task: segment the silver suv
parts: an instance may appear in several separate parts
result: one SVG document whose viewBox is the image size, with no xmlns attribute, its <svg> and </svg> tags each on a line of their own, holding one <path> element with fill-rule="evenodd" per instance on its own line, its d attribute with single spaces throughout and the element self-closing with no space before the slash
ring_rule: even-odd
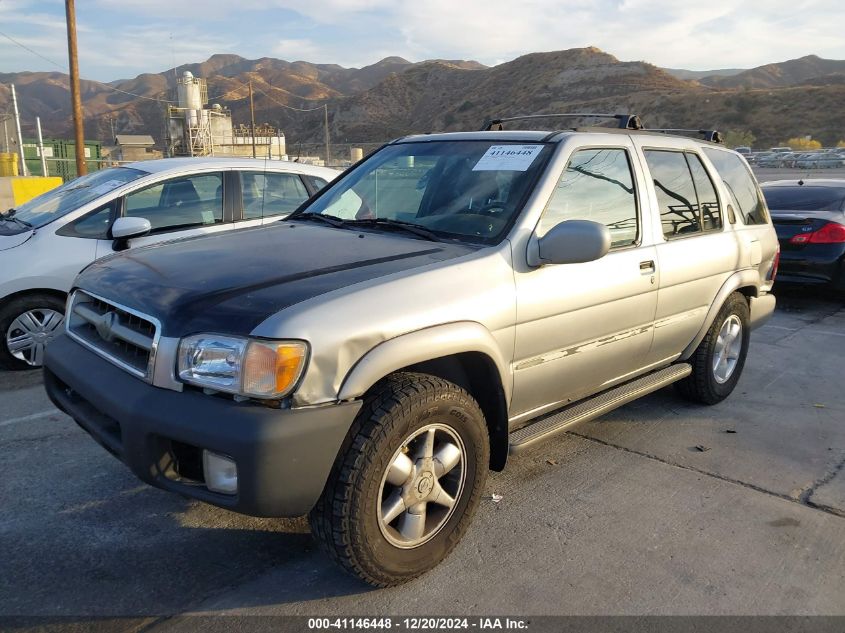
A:
<svg viewBox="0 0 845 633">
<path fill-rule="evenodd" d="M 338 564 L 376 586 L 405 583 L 437 565 L 459 541 L 477 507 L 489 469 L 501 470 L 511 454 L 673 382 L 681 395 L 704 404 L 718 403 L 733 391 L 744 367 L 751 331 L 771 316 L 779 246 L 762 195 L 743 158 L 717 143 L 635 129 L 623 129 L 591 128 L 551 132 L 498 130 L 413 136 L 394 141 L 373 153 L 277 225 L 152 246 L 96 261 L 78 277 L 67 306 L 66 332 L 47 346 L 44 383 L 53 402 L 142 479 L 152 485 L 239 512 L 260 516 L 310 515 L 313 532 Z"/>
</svg>

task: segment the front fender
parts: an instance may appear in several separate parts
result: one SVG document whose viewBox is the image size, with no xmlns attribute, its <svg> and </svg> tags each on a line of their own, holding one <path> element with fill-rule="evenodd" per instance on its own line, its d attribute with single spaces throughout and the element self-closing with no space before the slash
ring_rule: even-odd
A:
<svg viewBox="0 0 845 633">
<path fill-rule="evenodd" d="M 466 321 L 433 326 L 402 335 L 378 344 L 365 354 L 352 368 L 344 379 L 340 389 L 338 399 L 344 401 L 360 397 L 381 378 L 404 367 L 418 363 L 460 353 L 473 352 L 486 354 L 494 363 L 498 370 L 507 405 L 511 401 L 512 383 L 508 367 L 495 340 L 489 331 L 479 323 Z"/>
</svg>

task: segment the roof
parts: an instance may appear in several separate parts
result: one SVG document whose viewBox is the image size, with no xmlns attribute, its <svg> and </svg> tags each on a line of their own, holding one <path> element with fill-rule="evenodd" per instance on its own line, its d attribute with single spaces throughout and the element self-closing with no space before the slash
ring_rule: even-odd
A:
<svg viewBox="0 0 845 633">
<path fill-rule="evenodd" d="M 723 144 L 710 142 L 698 137 L 654 131 L 646 129 L 636 130 L 611 127 L 579 127 L 545 131 L 529 130 L 513 130 L 435 133 L 406 136 L 395 140 L 394 143 L 411 142 L 442 141 L 466 141 L 470 140 L 516 142 L 532 143 L 543 142 L 550 142 L 559 143 L 574 134 L 622 134 L 640 137 L 645 136 L 655 139 L 682 139 L 702 145 L 717 147 L 732 151 Z"/>
<path fill-rule="evenodd" d="M 769 181 L 761 183 L 761 187 L 798 186 L 810 187 L 814 186 L 819 187 L 845 188 L 845 179 L 828 179 L 806 178 L 796 179 Z M 804 183 L 799 186 L 799 182 Z"/>
<path fill-rule="evenodd" d="M 153 137 L 149 135 L 138 135 L 118 134 L 115 138 L 116 144 L 122 146 L 134 145 L 143 146 L 151 146 L 155 144 Z"/>
<path fill-rule="evenodd" d="M 183 171 L 208 169 L 255 169 L 262 170 L 268 169 L 322 177 L 328 180 L 332 180 L 340 173 L 336 170 L 328 168 L 287 161 L 229 157 L 179 157 L 133 162 L 123 166 L 149 173 L 159 173 L 167 171 L 179 172 Z"/>
</svg>

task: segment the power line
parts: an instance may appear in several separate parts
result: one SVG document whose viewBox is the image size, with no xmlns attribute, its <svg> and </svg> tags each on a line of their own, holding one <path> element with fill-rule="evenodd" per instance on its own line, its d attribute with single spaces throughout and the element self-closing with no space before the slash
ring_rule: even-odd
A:
<svg viewBox="0 0 845 633">
<path fill-rule="evenodd" d="M 68 71 L 67 66 L 62 65 L 47 57 L 41 54 L 5 33 L 0 30 L 1 35 L 13 43 L 34 55 L 50 63 L 66 73 Z M 89 82 L 94 83 L 116 92 L 143 99 L 160 102 L 171 103 L 175 103 L 171 100 L 161 99 L 138 94 L 123 90 L 106 83 L 95 80 L 84 80 Z"/>
</svg>

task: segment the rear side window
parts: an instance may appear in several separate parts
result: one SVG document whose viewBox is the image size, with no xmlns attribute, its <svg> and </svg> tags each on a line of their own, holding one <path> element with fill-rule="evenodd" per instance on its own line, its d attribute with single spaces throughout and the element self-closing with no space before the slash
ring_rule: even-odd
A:
<svg viewBox="0 0 845 633">
<path fill-rule="evenodd" d="M 313 188 L 315 192 L 320 190 L 325 187 L 328 183 L 324 178 L 308 175 L 303 175 L 303 177 Z"/>
<path fill-rule="evenodd" d="M 308 191 L 299 176 L 294 174 L 266 172 L 240 172 L 243 201 L 243 219 L 257 219 L 291 213 L 309 197 Z"/>
<path fill-rule="evenodd" d="M 722 228 L 722 220 L 718 197 L 714 185 L 700 159 L 696 154 L 685 153 L 693 179 L 699 203 L 701 220 L 701 224 L 704 231 L 717 230 Z"/>
<path fill-rule="evenodd" d="M 701 231 L 698 199 L 691 172 L 683 152 L 648 150 L 644 153 L 654 183 L 664 236 L 668 239 L 690 235 Z"/>
<path fill-rule="evenodd" d="M 768 221 L 765 205 L 755 181 L 748 167 L 740 157 L 730 152 L 712 148 L 705 148 L 704 153 L 717 169 L 732 199 L 733 204 L 741 215 L 746 225 L 764 224 Z"/>
<path fill-rule="evenodd" d="M 610 231 L 612 247 L 630 246 L 638 241 L 638 218 L 636 198 L 632 174 L 627 152 L 623 149 L 603 149 L 583 149 L 574 153 L 559 181 L 538 226 L 538 235 L 542 236 L 558 223 L 572 219 L 585 219 L 605 224 Z"/>
</svg>

